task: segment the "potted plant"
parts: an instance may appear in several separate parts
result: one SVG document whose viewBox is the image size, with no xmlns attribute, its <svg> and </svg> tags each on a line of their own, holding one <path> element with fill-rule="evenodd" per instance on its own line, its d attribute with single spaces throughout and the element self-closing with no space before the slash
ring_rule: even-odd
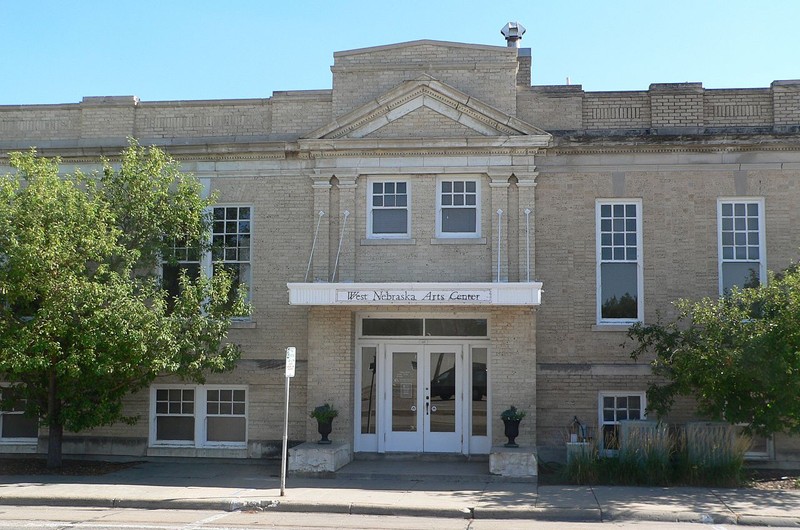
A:
<svg viewBox="0 0 800 530">
<path fill-rule="evenodd" d="M 520 421 L 525 417 L 526 412 L 519 410 L 513 405 L 501 413 L 501 418 L 504 423 L 504 433 L 509 442 L 504 445 L 506 447 L 516 448 L 520 446 L 515 442 L 515 438 L 519 435 L 519 427 Z"/>
<path fill-rule="evenodd" d="M 330 444 L 331 442 L 328 437 L 332 430 L 332 422 L 334 418 L 338 416 L 338 411 L 326 402 L 325 404 L 318 406 L 310 413 L 310 417 L 315 418 L 318 422 L 318 431 L 322 437 L 318 444 Z"/>
</svg>

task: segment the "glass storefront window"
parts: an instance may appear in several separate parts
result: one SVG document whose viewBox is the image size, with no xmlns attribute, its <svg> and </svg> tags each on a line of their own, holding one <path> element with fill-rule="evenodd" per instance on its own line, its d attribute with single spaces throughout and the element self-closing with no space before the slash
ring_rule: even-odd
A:
<svg viewBox="0 0 800 530">
<path fill-rule="evenodd" d="M 387 318 L 385 319 L 363 319 L 362 324 L 362 334 L 365 336 L 422 336 L 423 332 L 423 319 L 393 319 Z"/>
<path fill-rule="evenodd" d="M 487 319 L 440 319 L 434 318 L 420 319 L 398 318 L 363 318 L 362 323 L 362 336 L 418 336 L 447 337 L 488 337 Z"/>
<path fill-rule="evenodd" d="M 487 436 L 487 417 L 488 383 L 487 360 L 487 348 L 472 348 L 472 355 L 471 386 L 472 408 L 472 436 Z"/>
<path fill-rule="evenodd" d="M 483 337 L 487 336 L 487 319 L 425 319 L 425 336 L 437 336 L 441 337 L 445 336 L 462 337 Z"/>
<path fill-rule="evenodd" d="M 361 363 L 361 434 L 374 434 L 377 432 L 376 427 L 376 418 L 377 400 L 376 396 L 377 386 L 377 348 L 373 346 L 362 348 Z"/>
</svg>

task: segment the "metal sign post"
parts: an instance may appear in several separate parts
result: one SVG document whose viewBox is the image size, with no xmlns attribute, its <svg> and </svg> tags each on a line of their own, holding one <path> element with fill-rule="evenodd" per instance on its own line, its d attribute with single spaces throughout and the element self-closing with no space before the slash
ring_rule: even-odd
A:
<svg viewBox="0 0 800 530">
<path fill-rule="evenodd" d="M 287 463 L 288 427 L 289 399 L 290 378 L 294 377 L 295 373 L 296 359 L 296 347 L 288 347 L 286 351 L 285 376 L 285 396 L 284 423 L 282 453 L 281 470 L 281 483 L 280 496 L 285 496 L 285 487 Z"/>
</svg>

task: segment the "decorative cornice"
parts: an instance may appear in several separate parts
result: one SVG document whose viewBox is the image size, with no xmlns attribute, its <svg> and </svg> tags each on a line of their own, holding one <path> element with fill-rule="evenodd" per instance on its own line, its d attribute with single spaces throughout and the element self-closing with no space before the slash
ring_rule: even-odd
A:
<svg viewBox="0 0 800 530">
<path fill-rule="evenodd" d="M 760 144 L 750 144 L 736 146 L 724 145 L 643 146 L 634 145 L 630 146 L 560 147 L 547 148 L 542 150 L 542 155 L 591 155 L 614 154 L 641 154 L 700 153 L 715 153 L 763 151 L 774 152 L 800 152 L 800 145 L 794 146 L 772 146 Z"/>
<path fill-rule="evenodd" d="M 430 156 L 434 157 L 493 156 L 533 156 L 539 149 L 490 149 L 423 149 L 393 150 L 388 149 L 320 150 L 303 151 L 298 153 L 298 158 L 303 159 L 348 158 L 376 158 L 385 157 L 398 158 Z"/>
<path fill-rule="evenodd" d="M 420 107 L 425 106 L 485 135 L 526 136 L 542 137 L 540 145 L 548 145 L 551 137 L 549 133 L 494 108 L 452 87 L 429 76 L 423 76 L 415 80 L 404 82 L 380 97 L 334 120 L 328 124 L 306 135 L 308 140 L 335 140 L 353 136 L 366 135 Z M 416 100 L 420 100 L 418 105 L 410 104 Z"/>
</svg>

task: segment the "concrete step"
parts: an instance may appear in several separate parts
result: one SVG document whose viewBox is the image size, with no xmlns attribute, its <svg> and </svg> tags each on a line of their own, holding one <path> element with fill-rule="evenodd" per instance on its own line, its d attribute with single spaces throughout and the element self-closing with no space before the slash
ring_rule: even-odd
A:
<svg viewBox="0 0 800 530">
<path fill-rule="evenodd" d="M 466 461 L 462 455 L 461 461 L 453 460 L 447 458 L 434 460 L 428 454 L 426 458 L 400 458 L 386 457 L 375 459 L 357 459 L 336 471 L 333 475 L 336 479 L 369 480 L 386 480 L 417 482 L 473 483 L 480 484 L 499 482 L 520 482 L 536 484 L 536 477 L 505 477 L 490 474 L 488 459 L 483 459 L 476 461 L 472 458 Z"/>
</svg>

